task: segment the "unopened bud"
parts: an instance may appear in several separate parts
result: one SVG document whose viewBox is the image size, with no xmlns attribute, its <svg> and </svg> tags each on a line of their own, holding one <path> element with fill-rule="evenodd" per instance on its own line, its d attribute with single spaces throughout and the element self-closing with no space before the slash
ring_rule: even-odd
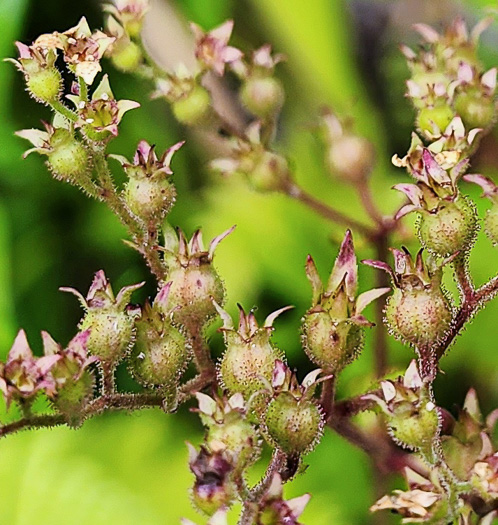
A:
<svg viewBox="0 0 498 525">
<path fill-rule="evenodd" d="M 364 179 L 371 172 L 374 161 L 374 149 L 372 144 L 366 139 L 360 136 L 348 135 L 344 135 L 333 140 L 330 146 L 328 154 L 328 160 L 332 173 L 337 175 L 348 182 L 358 182 Z"/>
<path fill-rule="evenodd" d="M 112 50 L 111 59 L 114 66 L 118 69 L 124 72 L 134 72 L 142 62 L 142 52 L 137 44 L 127 39 L 125 39 L 113 46 Z"/>
<path fill-rule="evenodd" d="M 464 91 L 456 96 L 454 104 L 457 113 L 462 119 L 467 129 L 478 128 L 486 129 L 490 127 L 494 121 L 495 117 L 495 101 L 493 97 L 483 96 L 479 91 Z"/>
<path fill-rule="evenodd" d="M 240 98 L 244 106 L 252 113 L 258 117 L 262 118 L 266 118 L 276 114 L 281 108 L 284 102 L 285 95 L 281 83 L 276 79 L 272 77 L 250 77 L 243 85 L 240 92 Z"/>
<path fill-rule="evenodd" d="M 247 174 L 250 184 L 255 190 L 263 192 L 273 191 L 277 191 L 283 187 L 284 181 L 288 178 L 289 172 L 288 164 L 285 158 L 272 152 L 265 151 L 256 162 L 254 166 Z"/>
<path fill-rule="evenodd" d="M 201 86 L 196 85 L 188 94 L 172 103 L 172 110 L 174 115 L 179 122 L 185 125 L 190 126 L 201 124 L 206 120 L 210 113 L 211 98 L 206 89 Z"/>
<path fill-rule="evenodd" d="M 491 240 L 494 246 L 498 245 L 498 204 L 493 204 L 486 214 L 484 222 L 485 231 L 488 236 Z"/>
<path fill-rule="evenodd" d="M 436 135 L 439 136 L 444 131 L 455 116 L 454 110 L 447 104 L 443 103 L 443 104 L 423 108 L 419 111 L 417 119 L 417 125 L 424 136 L 431 138 Z"/>
</svg>

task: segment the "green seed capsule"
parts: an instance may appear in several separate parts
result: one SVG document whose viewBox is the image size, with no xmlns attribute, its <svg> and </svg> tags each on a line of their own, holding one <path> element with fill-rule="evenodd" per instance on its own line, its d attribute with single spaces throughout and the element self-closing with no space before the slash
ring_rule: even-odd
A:
<svg viewBox="0 0 498 525">
<path fill-rule="evenodd" d="M 484 224 L 485 231 L 488 236 L 491 240 L 494 246 L 498 245 L 498 204 L 493 204 L 491 208 L 487 212 L 485 217 Z"/>
<path fill-rule="evenodd" d="M 441 132 L 443 132 L 454 117 L 455 113 L 451 107 L 447 105 L 440 105 L 442 106 L 426 107 L 420 110 L 417 119 L 417 125 L 423 134 L 429 137 L 432 137 L 434 133 L 434 124 L 438 127 Z"/>
<path fill-rule="evenodd" d="M 142 54 L 138 45 L 130 41 L 128 41 L 113 50 L 111 57 L 113 65 L 118 69 L 124 72 L 134 72 L 140 64 L 142 60 Z"/>
<path fill-rule="evenodd" d="M 56 130 L 51 138 L 50 143 L 52 150 L 48 155 L 48 163 L 54 174 L 63 179 L 67 179 L 72 180 L 86 173 L 89 162 L 89 156 L 87 151 L 83 144 L 74 138 L 68 130 L 62 128 Z"/>
<path fill-rule="evenodd" d="M 176 118 L 179 122 L 188 126 L 196 125 L 201 123 L 206 119 L 210 112 L 211 99 L 209 93 L 202 86 L 195 86 L 193 90 L 185 97 L 172 103 L 172 110 Z"/>
<path fill-rule="evenodd" d="M 387 302 L 385 312 L 385 319 L 390 330 L 395 336 L 406 342 L 417 346 L 432 345 L 441 339 L 449 328 L 452 318 L 452 310 L 448 301 L 439 288 L 428 290 L 421 289 L 403 290 L 397 288 Z"/>
<path fill-rule="evenodd" d="M 411 414 L 401 414 L 393 416 L 389 421 L 389 431 L 393 438 L 403 446 L 413 450 L 420 450 L 430 454 L 432 443 L 438 431 L 439 425 L 438 411 L 431 402 L 427 402 L 418 412 Z"/>
<path fill-rule="evenodd" d="M 323 418 L 318 407 L 309 399 L 296 399 L 290 392 L 282 392 L 269 403 L 265 416 L 266 429 L 273 442 L 283 451 L 288 454 L 299 454 L 311 451 L 320 439 L 323 427 Z"/>
<path fill-rule="evenodd" d="M 130 177 L 125 189 L 125 196 L 126 202 L 131 211 L 137 216 L 147 221 L 153 219 L 162 220 L 170 211 L 176 199 L 176 191 L 174 186 L 168 179 L 153 179 L 144 177 L 136 178 Z"/>
<path fill-rule="evenodd" d="M 51 102 L 58 99 L 60 95 L 62 86 L 62 77 L 60 72 L 55 68 L 46 68 L 30 74 L 26 75 L 26 80 L 27 88 L 32 97 L 43 103 Z"/>
<path fill-rule="evenodd" d="M 281 83 L 276 79 L 271 77 L 261 78 L 254 77 L 247 80 L 242 87 L 240 93 L 240 98 L 243 105 L 253 114 L 261 118 L 265 118 L 273 115 L 279 111 L 283 104 L 285 96 Z"/>
<path fill-rule="evenodd" d="M 352 361 L 358 355 L 362 348 L 364 343 L 364 329 L 347 320 L 338 322 L 334 321 L 327 312 L 306 313 L 303 324 L 303 339 L 305 350 L 308 356 L 312 361 L 325 370 L 335 373 L 343 368 Z"/>
<path fill-rule="evenodd" d="M 495 116 L 495 103 L 493 97 L 486 97 L 477 92 L 473 93 L 462 92 L 455 97 L 455 109 L 462 119 L 466 129 L 481 128 L 486 129 L 493 123 Z"/>
<path fill-rule="evenodd" d="M 474 205 L 471 200 L 463 196 L 459 196 L 455 201 L 441 204 L 435 213 L 426 212 L 421 214 L 421 218 L 418 227 L 418 233 L 421 243 L 431 252 L 437 255 L 444 257 L 451 255 L 458 251 L 465 251 L 469 249 L 473 242 L 478 228 L 478 217 Z"/>
</svg>

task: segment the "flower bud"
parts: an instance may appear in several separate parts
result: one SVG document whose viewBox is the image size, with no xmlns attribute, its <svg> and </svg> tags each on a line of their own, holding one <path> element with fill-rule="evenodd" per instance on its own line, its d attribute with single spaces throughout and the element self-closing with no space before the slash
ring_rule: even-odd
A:
<svg viewBox="0 0 498 525">
<path fill-rule="evenodd" d="M 101 269 L 95 276 L 86 298 L 81 295 L 77 290 L 70 288 L 61 288 L 61 291 L 70 292 L 77 296 L 86 312 L 80 324 L 80 329 L 84 331 L 89 330 L 87 345 L 88 352 L 97 357 L 102 361 L 114 367 L 125 355 L 133 342 L 134 334 L 134 315 L 129 315 L 128 304 L 132 292 L 141 287 L 143 283 L 122 288 L 115 299 L 110 283 Z"/>
<path fill-rule="evenodd" d="M 397 443 L 412 450 L 416 450 L 428 455 L 432 455 L 432 444 L 435 437 L 439 433 L 440 421 L 439 410 L 432 401 L 428 388 L 423 382 L 417 369 L 416 363 L 413 359 L 403 377 L 399 377 L 396 381 L 381 381 L 382 397 L 370 394 L 363 397 L 374 400 L 386 415 L 390 434 Z"/>
<path fill-rule="evenodd" d="M 320 370 L 311 373 L 303 380 L 303 385 L 299 385 L 295 376 L 283 362 L 277 359 L 272 376 L 273 397 L 268 404 L 264 417 L 265 429 L 272 443 L 287 454 L 294 455 L 310 452 L 320 440 L 323 431 L 324 417 L 319 407 L 312 398 L 316 382 L 315 379 Z"/>
<path fill-rule="evenodd" d="M 394 272 L 386 263 L 379 261 L 363 261 L 364 263 L 387 272 L 391 275 L 395 287 L 393 295 L 388 298 L 385 310 L 385 321 L 390 331 L 394 336 L 407 343 L 417 346 L 432 346 L 442 339 L 449 328 L 453 314 L 450 304 L 441 287 L 442 266 L 453 259 L 448 259 L 438 267 L 432 259 L 428 259 L 426 269 L 422 257 L 422 249 L 417 255 L 415 263 L 406 247 L 402 250 L 393 249 L 395 264 Z"/>
<path fill-rule="evenodd" d="M 175 117 L 180 123 L 189 126 L 193 126 L 204 123 L 210 114 L 211 103 L 211 99 L 210 95 L 206 89 L 199 85 L 195 85 L 191 91 L 187 93 L 182 97 L 172 103 L 172 110 Z"/>
<path fill-rule="evenodd" d="M 189 451 L 189 465 L 196 478 L 192 492 L 192 500 L 196 508 L 202 512 L 210 516 L 222 507 L 229 506 L 236 496 L 236 489 L 231 478 L 233 467 L 231 463 L 231 459 L 223 451 L 217 452 L 212 452 L 206 447 L 201 445 L 200 452 L 197 452 L 193 446 L 188 443 Z"/>
<path fill-rule="evenodd" d="M 59 99 L 62 89 L 62 78 L 61 73 L 55 68 L 56 54 L 55 50 L 39 45 L 27 46 L 19 42 L 15 42 L 19 52 L 19 60 L 7 59 L 16 65 L 17 69 L 24 73 L 25 78 L 28 91 L 33 98 L 42 103 L 49 103 Z"/>
<path fill-rule="evenodd" d="M 113 47 L 111 59 L 114 66 L 121 71 L 127 73 L 136 71 L 142 61 L 142 53 L 138 45 L 132 41 L 123 39 L 123 41 Z"/>
<path fill-rule="evenodd" d="M 434 136 L 440 136 L 441 132 L 446 129 L 446 128 L 455 116 L 454 110 L 447 104 L 441 103 L 440 105 L 430 106 L 422 108 L 419 112 L 417 118 L 417 126 L 423 135 L 428 138 L 432 138 Z"/>
<path fill-rule="evenodd" d="M 259 525 L 300 525 L 298 518 L 303 512 L 311 497 L 309 493 L 287 500 L 283 500 L 283 487 L 282 478 L 279 473 L 274 473 L 270 484 L 259 504 L 259 509 L 256 523 Z"/>
<path fill-rule="evenodd" d="M 330 110 L 326 109 L 322 115 L 322 119 L 325 130 L 325 139 L 328 147 L 326 161 L 333 176 L 338 176 L 346 182 L 353 183 L 357 183 L 363 181 L 371 172 L 374 162 L 374 158 L 375 152 L 373 146 L 368 140 L 363 137 L 353 134 Z"/>
<path fill-rule="evenodd" d="M 16 132 L 17 135 L 31 142 L 35 147 L 27 151 L 24 155 L 24 157 L 34 152 L 47 156 L 47 161 L 48 165 L 55 177 L 71 182 L 76 182 L 87 175 L 90 162 L 88 151 L 82 143 L 75 138 L 73 132 L 65 128 L 56 128 L 49 124 L 44 122 L 46 131 L 33 129 Z"/>
<path fill-rule="evenodd" d="M 130 357 L 130 369 L 133 376 L 145 387 L 162 387 L 167 389 L 176 386 L 190 359 L 190 350 L 184 335 L 180 330 L 171 324 L 171 314 L 164 314 L 160 312 L 159 303 L 167 301 L 167 297 L 171 283 L 167 283 L 162 289 L 155 299 L 153 308 L 147 302 L 143 309 L 141 318 L 136 321 L 136 336 L 135 345 Z"/>
<path fill-rule="evenodd" d="M 459 195 L 454 201 L 442 202 L 434 212 L 422 212 L 418 226 L 418 233 L 421 244 L 430 252 L 443 257 L 448 256 L 458 251 L 467 251 L 472 245 L 475 238 L 478 227 L 478 218 L 475 205 L 467 196 Z"/>
<path fill-rule="evenodd" d="M 174 322 L 189 329 L 194 326 L 203 325 L 217 313 L 212 301 L 222 302 L 224 297 L 224 290 L 222 282 L 212 264 L 215 247 L 235 228 L 233 227 L 212 240 L 207 251 L 204 249 L 201 230 L 196 231 L 188 244 L 182 231 L 178 229 L 179 245 L 175 246 L 166 245 L 165 250 L 165 261 L 169 268 L 167 280 L 172 282 L 170 288 L 167 303 L 161 306 L 170 310 L 176 307 L 172 317 Z"/>
<path fill-rule="evenodd" d="M 240 98 L 243 105 L 252 113 L 258 117 L 264 119 L 272 116 L 279 112 L 284 102 L 285 95 L 281 83 L 276 79 L 272 77 L 254 77 L 248 79 L 243 85 L 240 92 Z"/>
<path fill-rule="evenodd" d="M 484 97 L 477 93 L 476 94 L 463 92 L 457 95 L 454 102 L 456 111 L 461 117 L 466 127 L 473 128 L 479 128 L 486 129 L 494 122 L 495 116 L 495 103 L 494 98 Z"/>
<path fill-rule="evenodd" d="M 247 419 L 247 407 L 241 394 L 236 394 L 228 399 L 214 399 L 202 393 L 196 393 L 199 405 L 199 411 L 202 421 L 207 427 L 206 443 L 211 450 L 220 451 L 225 451 L 227 455 L 232 455 L 232 460 L 235 470 L 241 471 L 258 459 L 260 452 L 259 435 L 255 428 Z"/>
<path fill-rule="evenodd" d="M 54 391 L 49 393 L 49 397 L 53 400 L 55 407 L 66 416 L 68 423 L 73 426 L 81 425 L 82 415 L 82 410 L 87 401 L 92 397 L 95 381 L 94 375 L 87 367 L 98 359 L 94 357 L 88 357 L 86 347 L 89 336 L 89 331 L 79 332 L 71 341 L 65 350 L 57 344 L 47 332 L 42 332 L 44 351 L 45 356 L 50 356 L 57 360 L 50 370 L 50 376 L 53 380 L 55 385 Z"/>
<path fill-rule="evenodd" d="M 129 178 L 124 191 L 125 200 L 132 213 L 146 222 L 151 222 L 157 224 L 162 221 L 172 208 L 176 198 L 176 191 L 170 179 L 173 173 L 170 167 L 171 160 L 174 154 L 185 142 L 180 142 L 169 148 L 159 160 L 155 154 L 154 147 L 149 145 L 145 140 L 139 142 L 132 164 L 124 156 L 116 155 L 110 156 L 119 161 L 122 165 Z"/>
<path fill-rule="evenodd" d="M 308 310 L 302 321 L 303 342 L 306 353 L 311 360 L 328 372 L 335 373 L 341 370 L 359 354 L 363 346 L 364 338 L 364 327 L 372 325 L 361 314 L 364 308 L 375 299 L 388 292 L 389 288 L 374 289 L 357 296 L 357 266 L 351 231 L 348 230 L 342 244 L 326 287 L 324 287 L 312 258 L 308 256 L 306 271 L 313 288 L 313 299 L 312 308 Z"/>
<path fill-rule="evenodd" d="M 283 181 L 287 179 L 289 175 L 289 169 L 288 164 L 285 158 L 273 152 L 265 151 L 256 159 L 252 168 L 247 172 L 247 176 L 251 185 L 255 190 L 263 192 L 282 190 Z"/>
<path fill-rule="evenodd" d="M 289 307 L 281 309 L 269 315 L 260 328 L 252 311 L 246 315 L 243 309 L 239 304 L 240 315 L 238 329 L 235 330 L 230 316 L 218 306 L 216 305 L 224 324 L 220 330 L 224 335 L 226 349 L 218 366 L 218 376 L 219 380 L 230 394 L 240 393 L 256 413 L 264 407 L 265 392 L 270 384 L 276 360 L 282 358 L 282 352 L 271 344 L 270 339 L 273 328 L 273 320 Z M 254 399 L 250 398 L 254 395 Z"/>
</svg>

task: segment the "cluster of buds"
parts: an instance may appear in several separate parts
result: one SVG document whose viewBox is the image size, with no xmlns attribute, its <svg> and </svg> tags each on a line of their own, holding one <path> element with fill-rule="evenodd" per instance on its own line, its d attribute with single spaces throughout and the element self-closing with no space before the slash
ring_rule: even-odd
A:
<svg viewBox="0 0 498 525">
<path fill-rule="evenodd" d="M 251 187 L 258 191 L 265 192 L 283 190 L 290 176 L 287 160 L 281 155 L 267 149 L 261 140 L 261 122 L 255 122 L 246 128 L 245 138 L 232 138 L 230 144 L 230 157 L 214 159 L 210 164 L 211 168 L 216 172 L 224 176 L 229 176 L 237 173 L 247 177 Z"/>
<path fill-rule="evenodd" d="M 451 155 L 451 149 L 434 153 L 422 146 L 420 139 L 414 134 L 409 152 L 404 159 L 393 159 L 396 165 L 405 166 L 416 180 L 416 184 L 399 183 L 393 187 L 404 193 L 411 202 L 401 208 L 396 217 L 398 219 L 411 212 L 420 213 L 420 220 L 418 224 L 418 235 L 423 246 L 436 255 L 446 257 L 458 251 L 465 252 L 472 246 L 478 227 L 478 219 L 474 203 L 467 197 L 462 195 L 458 188 L 458 182 L 467 168 L 468 159 L 459 160 L 459 154 Z M 460 128 L 461 121 L 456 120 L 449 136 L 457 140 L 456 130 Z"/>
<path fill-rule="evenodd" d="M 186 328 L 190 333 L 195 326 L 201 327 L 217 313 L 212 300 L 222 304 L 224 297 L 224 289 L 223 284 L 213 265 L 214 252 L 219 243 L 234 230 L 235 226 L 217 236 L 211 241 L 207 250 L 204 247 L 201 230 L 197 230 L 188 243 L 182 231 L 178 229 L 178 234 L 165 235 L 164 260 L 168 268 L 169 292 L 165 301 L 161 303 L 163 309 L 170 310 L 175 309 L 172 314 L 172 318 L 175 323 Z"/>
<path fill-rule="evenodd" d="M 232 394 L 241 393 L 248 404 L 251 411 L 255 411 L 258 416 L 264 411 L 276 361 L 283 358 L 283 353 L 272 345 L 270 338 L 273 331 L 273 323 L 279 315 L 291 307 L 286 307 L 274 312 L 267 317 L 261 328 L 258 323 L 252 310 L 247 315 L 239 304 L 240 314 L 238 328 L 235 330 L 231 316 L 215 303 L 216 308 L 223 321 L 223 326 L 220 330 L 224 336 L 226 348 L 218 367 L 218 377 L 225 390 Z"/>
<path fill-rule="evenodd" d="M 24 331 L 20 330 L 7 357 L 6 363 L 0 363 L 0 389 L 4 395 L 8 406 L 13 401 L 19 402 L 22 407 L 28 407 L 39 392 L 43 392 L 53 401 L 56 408 L 67 417 L 68 424 L 78 424 L 81 408 L 93 393 L 94 377 L 87 367 L 97 359 L 87 355 L 87 345 L 90 331 L 82 331 L 73 338 L 65 349 L 54 341 L 48 333 L 42 332 L 44 351 L 44 357 L 34 357 Z"/>
<path fill-rule="evenodd" d="M 143 56 L 139 44 L 135 41 L 140 35 L 142 29 L 144 16 L 149 7 L 148 0 L 115 0 L 114 4 L 109 4 L 104 6 L 104 11 L 108 13 L 105 23 L 107 33 L 115 39 L 107 50 L 106 55 L 110 57 L 115 67 L 125 72 L 134 72 L 140 67 L 143 61 Z"/>
<path fill-rule="evenodd" d="M 363 137 L 357 135 L 351 132 L 351 122 L 342 122 L 328 109 L 324 109 L 322 119 L 325 142 L 327 147 L 326 160 L 327 165 L 332 175 L 337 176 L 346 182 L 355 184 L 362 183 L 370 174 L 372 170 L 374 162 L 374 149 L 372 143 Z"/>
<path fill-rule="evenodd" d="M 439 410 L 434 403 L 427 385 L 423 382 L 417 369 L 416 361 L 412 360 L 404 375 L 393 381 L 381 381 L 381 395 L 367 394 L 364 399 L 372 399 L 386 416 L 389 432 L 395 442 L 404 447 L 419 451 L 427 457 L 432 457 L 432 447 L 435 437 L 439 432 L 441 416 Z"/>
<path fill-rule="evenodd" d="M 128 180 L 124 190 L 124 199 L 130 211 L 148 225 L 155 227 L 160 224 L 171 209 L 176 199 L 176 189 L 169 179 L 173 172 L 170 167 L 171 161 L 174 154 L 185 142 L 179 142 L 166 150 L 159 160 L 152 146 L 142 139 L 138 146 L 132 162 L 128 161 L 123 155 L 111 155 L 111 157 L 119 161 L 128 176 Z"/>
<path fill-rule="evenodd" d="M 104 271 L 100 270 L 95 275 L 86 297 L 73 288 L 61 288 L 61 291 L 70 292 L 78 298 L 85 311 L 85 315 L 79 324 L 82 331 L 89 330 L 89 336 L 86 343 L 87 351 L 98 358 L 100 362 L 112 368 L 116 366 L 127 354 L 134 340 L 135 320 L 138 313 L 137 308 L 129 304 L 132 293 L 143 285 L 144 283 L 123 287 L 115 298 L 111 285 L 105 276 Z"/>
<path fill-rule="evenodd" d="M 306 267 L 307 276 L 311 284 L 313 293 L 312 306 L 304 316 L 302 327 L 304 348 L 309 358 L 328 373 L 338 373 L 358 355 L 362 348 L 364 339 L 364 327 L 373 325 L 362 314 L 363 310 L 373 301 L 389 291 L 389 288 L 381 288 L 368 291 L 357 296 L 358 281 L 357 274 L 357 264 L 351 231 L 347 230 L 342 243 L 328 282 L 324 288 L 312 257 L 308 256 Z"/>
<path fill-rule="evenodd" d="M 130 359 L 130 371 L 137 381 L 146 387 L 159 388 L 168 393 L 174 390 L 187 366 L 190 359 L 190 348 L 185 336 L 182 331 L 172 324 L 172 317 L 174 309 L 168 310 L 168 297 L 172 282 L 168 282 L 157 295 L 152 306 L 148 302 L 143 306 L 141 317 L 135 321 L 136 332 L 135 343 Z"/>
<path fill-rule="evenodd" d="M 485 232 L 491 240 L 494 245 L 498 245 L 498 186 L 490 179 L 481 175 L 466 175 L 463 177 L 465 181 L 474 183 L 480 186 L 483 190 L 483 196 L 488 198 L 492 203 L 491 207 L 487 212 L 484 221 Z"/>
<path fill-rule="evenodd" d="M 458 18 L 442 35 L 426 24 L 417 24 L 413 27 L 422 35 L 425 45 L 418 54 L 407 46 L 402 46 L 402 51 L 407 59 L 411 72 L 411 79 L 407 82 L 408 94 L 418 112 L 417 121 L 421 133 L 428 139 L 438 138 L 453 118 L 459 114 L 467 128 L 477 127 L 484 129 L 491 127 L 495 117 L 496 68 L 484 72 L 477 55 L 477 45 L 480 34 L 491 24 L 491 19 L 486 19 L 476 25 L 469 36 L 465 22 Z"/>
<path fill-rule="evenodd" d="M 314 401 L 313 397 L 317 383 L 317 377 L 321 373 L 320 369 L 310 372 L 304 379 L 300 386 L 295 375 L 281 360 L 276 360 L 272 376 L 272 397 L 267 406 L 264 417 L 264 430 L 268 437 L 271 444 L 291 456 L 296 456 L 310 452 L 318 443 L 322 435 L 324 424 L 324 416 L 318 404 Z"/>
<path fill-rule="evenodd" d="M 453 315 L 453 311 L 449 301 L 441 286 L 442 267 L 453 259 L 453 256 L 445 260 L 438 266 L 432 257 L 428 257 L 425 265 L 422 256 L 423 249 L 419 251 L 414 262 L 408 250 L 404 246 L 402 250 L 392 249 L 394 260 L 394 270 L 386 263 L 381 261 L 365 260 L 363 263 L 386 272 L 390 275 L 394 288 L 393 294 L 388 298 L 385 310 L 385 320 L 391 334 L 405 343 L 411 344 L 418 348 L 434 345 L 443 338 L 450 326 Z"/>
</svg>

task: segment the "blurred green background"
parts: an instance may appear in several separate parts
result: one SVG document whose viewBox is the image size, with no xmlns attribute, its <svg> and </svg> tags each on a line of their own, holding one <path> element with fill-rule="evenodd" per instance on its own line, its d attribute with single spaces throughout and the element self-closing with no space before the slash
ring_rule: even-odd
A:
<svg viewBox="0 0 498 525">
<path fill-rule="evenodd" d="M 320 107 L 325 104 L 354 117 L 356 129 L 376 143 L 378 163 L 372 180 L 375 197 L 386 214 L 401 201 L 389 188 L 407 175 L 389 165 L 393 153 L 405 154 L 414 116 L 403 94 L 408 71 L 398 51 L 398 42 L 417 42 L 410 24 L 423 21 L 437 25 L 462 11 L 472 24 L 483 15 L 487 2 L 339 0 L 169 0 L 181 25 L 190 19 L 209 30 L 227 18 L 235 19 L 234 43 L 247 50 L 269 42 L 289 60 L 277 70 L 287 89 L 287 101 L 279 128 L 278 147 L 292 159 L 298 181 L 312 193 L 360 219 L 365 217 L 350 189 L 327 175 L 323 161 L 324 150 L 314 130 Z M 6 356 L 18 327 L 24 327 L 34 350 L 41 352 L 40 330 L 45 329 L 64 345 L 74 334 L 81 313 L 74 298 L 57 292 L 59 286 L 72 286 L 86 292 L 94 272 L 103 267 L 115 288 L 145 279 L 149 283 L 138 300 L 154 293 L 154 283 L 139 257 L 121 242 L 126 232 L 103 205 L 89 201 L 74 188 L 50 178 L 40 157 L 20 158 L 27 144 L 12 135 L 15 130 L 39 126 L 39 120 L 50 115 L 25 94 L 21 75 L 8 63 L 0 66 L 0 353 Z M 203 524 L 205 520 L 190 509 L 188 489 L 193 480 L 188 470 L 185 440 L 199 443 L 202 430 L 197 418 L 185 409 L 172 416 L 157 411 L 102 416 L 86 423 L 81 430 L 56 429 L 21 433 L 0 442 L 0 522 L 17 525 L 102 524 L 177 524 L 181 515 Z M 299 319 L 310 304 L 310 291 L 304 273 L 305 256 L 311 252 L 323 277 L 330 271 L 344 229 L 330 225 L 301 206 L 278 195 L 264 196 L 251 192 L 241 180 L 218 180 L 204 167 L 209 156 L 197 138 L 175 123 L 164 101 L 149 101 L 150 85 L 115 71 L 106 63 L 116 97 L 138 100 L 143 106 L 125 116 L 120 134 L 109 149 L 130 157 L 140 138 L 156 144 L 159 151 L 184 138 L 187 144 L 175 157 L 173 166 L 179 199 L 169 219 L 189 234 L 202 224 L 206 241 L 236 223 L 238 229 L 219 247 L 215 261 L 228 289 L 228 310 L 234 315 L 236 301 L 248 308 L 258 304 L 260 318 L 289 303 L 297 307 L 277 321 L 274 339 L 302 375 L 311 368 L 299 345 Z M 368 508 L 380 495 L 365 455 L 328 431 L 317 450 L 306 458 L 310 470 L 285 489 L 289 498 L 309 491 L 314 495 L 301 520 L 307 524 L 374 524 Z M 436 384 L 438 400 L 449 409 L 461 403 L 469 385 L 477 388 L 485 413 L 498 405 L 498 354 L 495 341 L 498 304 L 495 299 L 468 328 L 442 363 L 445 371 Z M 13 40 L 29 43 L 42 33 L 70 28 L 85 14 L 93 28 L 103 25 L 99 1 L 0 0 L 0 57 L 16 56 Z M 372 351 L 368 343 L 362 357 L 346 370 L 339 384 L 339 397 L 357 393 L 372 383 Z M 498 255 L 481 233 L 470 262 L 476 283 L 482 283 L 496 271 Z M 498 167 L 496 134 L 486 138 L 472 168 L 495 178 Z M 498 30 L 496 23 L 483 37 L 482 58 L 488 67 L 497 64 Z M 390 364 L 396 369 L 407 365 L 412 352 L 390 341 Z M 360 268 L 360 286 L 363 291 L 373 284 L 373 269 Z M 357 237 L 359 258 L 371 257 L 374 253 Z M 135 389 L 125 370 L 118 371 L 122 388 Z M 487 206 L 474 188 L 466 187 L 483 213 Z M 220 336 L 212 329 L 213 351 L 220 352 Z M 414 239 L 403 240 L 416 249 Z M 386 480 L 386 488 L 400 481 Z"/>
</svg>

